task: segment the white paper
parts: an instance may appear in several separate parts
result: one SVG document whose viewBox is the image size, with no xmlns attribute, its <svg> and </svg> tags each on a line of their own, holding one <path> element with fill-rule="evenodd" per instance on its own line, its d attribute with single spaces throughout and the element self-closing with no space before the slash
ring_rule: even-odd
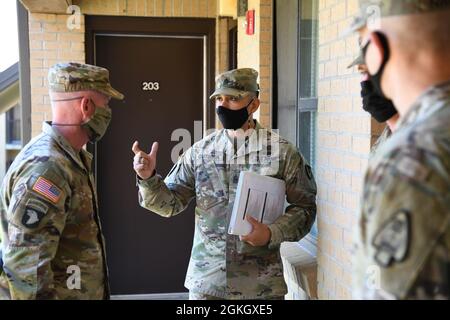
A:
<svg viewBox="0 0 450 320">
<path fill-rule="evenodd" d="M 257 174 L 252 172 L 241 172 L 236 192 L 236 198 L 234 204 L 228 232 L 229 234 L 238 235 L 248 235 L 252 230 L 252 226 L 246 219 L 246 214 L 250 214 L 255 219 L 264 224 L 269 225 L 273 223 L 284 213 L 285 195 L 285 181 Z"/>
</svg>

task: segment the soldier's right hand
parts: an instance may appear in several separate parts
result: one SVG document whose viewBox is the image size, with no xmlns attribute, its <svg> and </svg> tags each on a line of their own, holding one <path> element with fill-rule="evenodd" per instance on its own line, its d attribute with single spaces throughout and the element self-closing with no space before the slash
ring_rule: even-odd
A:
<svg viewBox="0 0 450 320">
<path fill-rule="evenodd" d="M 143 151 L 139 148 L 139 144 L 138 141 L 135 141 L 132 147 L 132 151 L 135 153 L 133 164 L 134 169 L 136 173 L 141 179 L 145 180 L 153 176 L 156 166 L 156 160 L 158 148 L 158 142 L 154 142 L 152 146 L 151 152 L 148 154 Z"/>
</svg>

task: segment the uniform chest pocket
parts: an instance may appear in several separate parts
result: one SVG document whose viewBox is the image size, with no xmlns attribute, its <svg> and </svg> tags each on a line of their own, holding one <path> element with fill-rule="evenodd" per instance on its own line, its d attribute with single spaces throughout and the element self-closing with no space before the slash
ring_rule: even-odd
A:
<svg viewBox="0 0 450 320">
<path fill-rule="evenodd" d="M 79 182 L 72 186 L 73 194 L 71 199 L 70 208 L 72 214 L 68 219 L 68 223 L 73 223 L 78 225 L 88 223 L 94 221 L 94 212 L 95 212 L 93 195 L 87 179 L 85 180 L 80 180 Z"/>
<path fill-rule="evenodd" d="M 221 181 L 217 170 L 214 165 L 214 167 L 201 168 L 196 171 L 196 196 L 197 206 L 203 210 L 209 210 L 218 205 L 226 201 L 227 199 L 224 187 Z"/>
<path fill-rule="evenodd" d="M 261 175 L 277 178 L 279 174 L 280 170 L 280 163 L 279 159 L 274 157 L 269 156 L 265 155 L 267 156 L 261 156 L 257 158 L 257 160 L 250 162 L 251 166 L 250 165 L 250 170 Z"/>
</svg>

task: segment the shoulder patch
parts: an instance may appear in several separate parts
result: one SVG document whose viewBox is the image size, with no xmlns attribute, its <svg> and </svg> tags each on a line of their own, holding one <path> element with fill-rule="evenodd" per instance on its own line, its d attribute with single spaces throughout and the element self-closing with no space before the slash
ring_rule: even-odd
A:
<svg viewBox="0 0 450 320">
<path fill-rule="evenodd" d="M 405 210 L 400 210 L 389 220 L 381 228 L 375 236 L 372 244 L 375 249 L 375 260 L 379 266 L 386 268 L 390 267 L 394 263 L 400 263 L 404 261 L 408 253 L 410 241 L 410 213 Z"/>
<path fill-rule="evenodd" d="M 20 183 L 17 188 L 16 187 L 14 191 L 13 190 L 13 194 L 16 198 L 20 198 L 25 194 L 26 190 L 26 184 L 24 183 Z"/>
<path fill-rule="evenodd" d="M 24 212 L 21 221 L 22 225 L 28 228 L 33 229 L 37 227 L 42 219 L 47 213 L 49 208 L 46 204 L 41 201 L 33 199 L 29 199 L 26 204 Z"/>
<path fill-rule="evenodd" d="M 61 196 L 62 192 L 55 184 L 41 176 L 37 180 L 34 184 L 32 188 L 32 190 L 43 196 L 47 199 L 56 204 L 59 200 Z"/>
</svg>

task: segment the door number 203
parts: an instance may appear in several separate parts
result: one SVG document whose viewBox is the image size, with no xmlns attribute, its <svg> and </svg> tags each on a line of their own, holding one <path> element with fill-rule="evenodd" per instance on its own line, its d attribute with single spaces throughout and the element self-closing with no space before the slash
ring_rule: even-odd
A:
<svg viewBox="0 0 450 320">
<path fill-rule="evenodd" d="M 160 87 L 160 86 L 159 82 L 143 82 L 142 85 L 142 90 L 145 91 L 159 91 Z"/>
</svg>

